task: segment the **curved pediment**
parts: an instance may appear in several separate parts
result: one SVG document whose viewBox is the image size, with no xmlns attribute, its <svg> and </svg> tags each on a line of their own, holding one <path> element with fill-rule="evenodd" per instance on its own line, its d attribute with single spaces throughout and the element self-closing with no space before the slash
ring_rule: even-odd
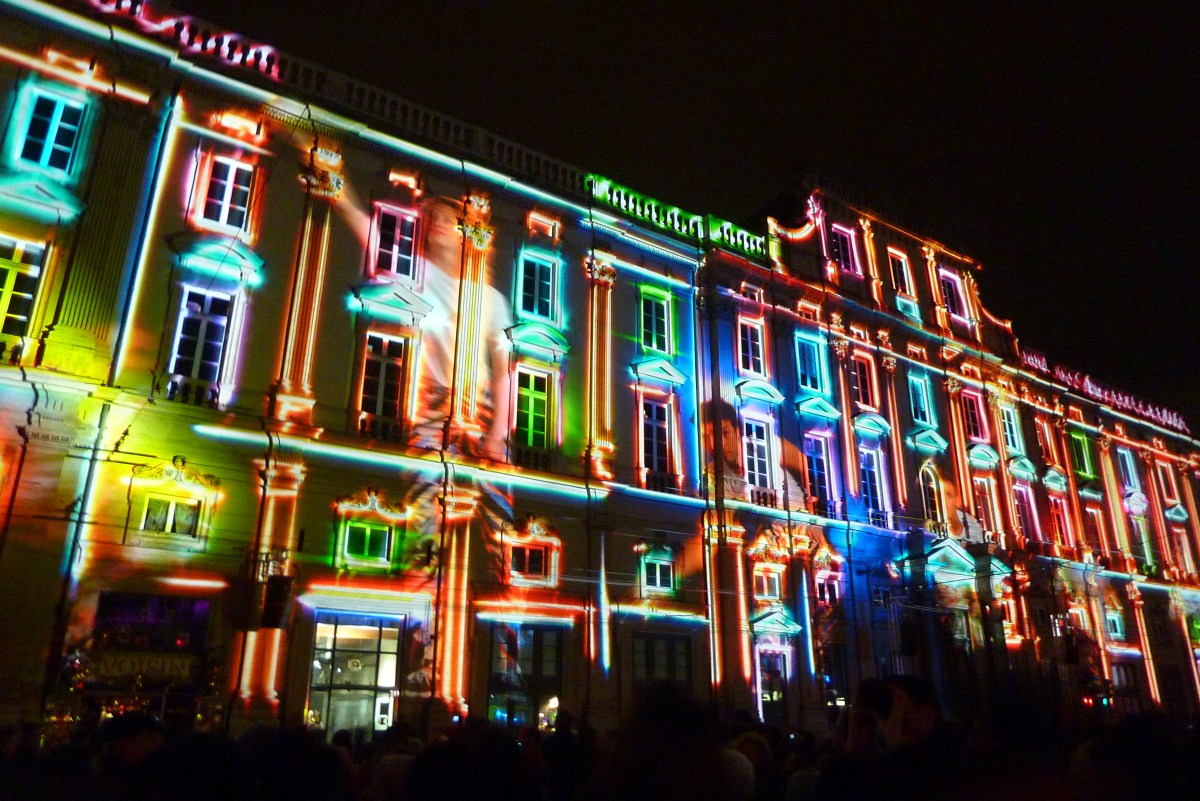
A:
<svg viewBox="0 0 1200 801">
<path fill-rule="evenodd" d="M 1069 483 L 1068 478 L 1064 472 L 1055 467 L 1048 467 L 1045 472 L 1042 478 L 1042 483 L 1050 489 L 1061 492 L 1066 492 L 1069 488 Z"/>
<path fill-rule="evenodd" d="M 1077 492 L 1079 496 L 1086 499 L 1098 501 L 1104 499 L 1104 492 L 1092 482 L 1087 482 L 1077 486 Z M 1067 486 L 1064 483 L 1064 492 Z"/>
<path fill-rule="evenodd" d="M 45 176 L 32 173 L 10 173 L 0 177 L 0 207 L 45 224 L 68 223 L 73 221 L 83 209 L 83 204 L 74 194 L 60 184 Z"/>
<path fill-rule="evenodd" d="M 863 412 L 854 417 L 853 421 L 853 425 L 856 431 L 867 434 L 882 436 L 889 434 L 891 430 L 891 425 L 881 416 L 872 412 Z"/>
<path fill-rule="evenodd" d="M 923 451 L 939 453 L 945 451 L 949 444 L 935 429 L 929 428 L 925 428 L 916 431 L 909 435 L 907 439 L 908 443 L 915 448 Z"/>
<path fill-rule="evenodd" d="M 982 469 L 993 469 L 999 464 L 1000 460 L 999 454 L 990 446 L 982 444 L 975 444 L 967 450 L 968 459 L 972 466 Z"/>
<path fill-rule="evenodd" d="M 1036 476 L 1036 468 L 1032 462 L 1027 458 L 1023 456 L 1017 456 L 1009 459 L 1008 464 L 1008 470 L 1011 475 L 1031 482 Z"/>
<path fill-rule="evenodd" d="M 751 378 L 739 382 L 735 388 L 738 395 L 743 398 L 760 400 L 775 405 L 782 404 L 784 397 L 773 385 L 762 379 Z"/>
<path fill-rule="evenodd" d="M 681 385 L 686 382 L 686 377 L 669 359 L 658 357 L 652 357 L 631 364 L 630 369 L 639 380 L 656 380 L 675 385 Z"/>
<path fill-rule="evenodd" d="M 559 363 L 570 348 L 570 344 L 558 329 L 541 322 L 522 322 L 508 329 L 507 333 L 518 354 L 530 356 L 552 363 Z"/>
<path fill-rule="evenodd" d="M 264 260 L 243 242 L 237 238 L 210 233 L 186 232 L 168 238 L 169 245 L 179 255 L 179 265 L 183 270 L 229 281 L 233 283 L 255 287 L 260 285 L 263 279 L 261 269 Z"/>
<path fill-rule="evenodd" d="M 356 300 L 365 312 L 378 319 L 389 320 L 408 326 L 415 327 L 419 325 L 420 320 L 430 313 L 432 306 L 418 295 L 411 287 L 397 283 L 380 283 L 351 288 L 351 308 Z"/>
<path fill-rule="evenodd" d="M 840 419 L 842 413 L 825 399 L 817 396 L 811 396 L 796 402 L 795 406 L 797 413 L 832 420 Z"/>
</svg>

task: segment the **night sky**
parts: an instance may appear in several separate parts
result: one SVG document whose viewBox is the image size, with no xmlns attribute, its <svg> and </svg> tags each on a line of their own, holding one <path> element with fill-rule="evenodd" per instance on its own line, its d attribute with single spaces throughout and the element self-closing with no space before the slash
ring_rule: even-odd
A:
<svg viewBox="0 0 1200 801">
<path fill-rule="evenodd" d="M 980 285 L 984 303 L 995 315 L 1012 320 L 1022 343 L 1111 386 L 1183 413 L 1200 436 L 1200 348 L 1196 340 L 1200 287 L 1195 275 L 1200 244 L 1200 60 L 1192 50 L 1200 38 L 1200 7 L 1186 3 L 1156 12 L 1136 5 L 1021 3 L 872 4 L 777 2 L 749 4 L 533 1 L 440 3 L 292 0 L 282 4 L 242 0 L 176 0 L 176 8 L 341 71 L 678 206 L 762 228 L 753 215 L 807 172 L 823 175 L 878 212 L 983 263 Z"/>
</svg>

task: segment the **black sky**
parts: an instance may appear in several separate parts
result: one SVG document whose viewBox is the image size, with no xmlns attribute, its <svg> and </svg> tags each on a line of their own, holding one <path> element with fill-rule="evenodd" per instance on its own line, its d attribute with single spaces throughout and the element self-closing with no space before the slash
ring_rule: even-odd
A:
<svg viewBox="0 0 1200 801">
<path fill-rule="evenodd" d="M 434 2 L 176 0 L 175 7 L 361 79 L 686 209 L 742 222 L 793 183 L 799 169 L 828 175 L 879 211 L 982 262 L 981 293 L 992 313 L 1012 320 L 1022 343 L 1113 386 L 1182 412 L 1200 435 L 1200 350 L 1196 336 L 1200 291 L 1196 270 L 1200 245 L 1200 55 L 1200 5 L 1009 3 L 870 4 L 778 2 L 737 4 L 654 2 Z"/>
</svg>

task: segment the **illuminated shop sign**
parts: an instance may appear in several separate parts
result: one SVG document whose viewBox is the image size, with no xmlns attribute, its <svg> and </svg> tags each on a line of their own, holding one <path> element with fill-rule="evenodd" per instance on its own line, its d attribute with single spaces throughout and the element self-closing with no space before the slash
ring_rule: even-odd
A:
<svg viewBox="0 0 1200 801">
<path fill-rule="evenodd" d="M 766 257 L 766 241 L 764 236 L 755 234 L 717 217 L 693 214 L 646 196 L 598 175 L 592 175 L 588 177 L 593 199 L 626 215 L 682 237 L 699 241 L 706 236 L 711 244 L 742 252 L 751 256 Z"/>
<path fill-rule="evenodd" d="M 1190 430 L 1182 415 L 1174 411 L 1148 403 L 1132 395 L 1108 387 L 1097 382 L 1088 374 L 1055 364 L 1051 366 L 1045 355 L 1032 351 L 1023 351 L 1021 355 L 1022 362 L 1025 366 L 1043 374 L 1050 375 L 1055 379 L 1095 400 L 1136 415 L 1152 422 L 1172 428 L 1183 433 L 1191 434 Z"/>
</svg>

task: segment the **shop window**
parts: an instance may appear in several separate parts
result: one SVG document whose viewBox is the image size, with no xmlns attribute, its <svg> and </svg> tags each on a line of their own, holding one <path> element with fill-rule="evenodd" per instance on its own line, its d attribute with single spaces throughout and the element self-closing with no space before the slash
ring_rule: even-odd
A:
<svg viewBox="0 0 1200 801">
<path fill-rule="evenodd" d="M 759 320 L 751 320 L 742 318 L 738 320 L 739 342 L 739 364 L 742 371 L 765 376 L 764 337 L 763 321 Z"/>
<path fill-rule="evenodd" d="M 637 692 L 645 691 L 649 685 L 661 682 L 670 682 L 690 692 L 692 688 L 691 641 L 687 636 L 638 632 L 632 633 L 633 680 Z"/>
<path fill-rule="evenodd" d="M 417 231 L 417 216 L 413 212 L 385 206 L 377 206 L 375 225 L 376 236 L 374 270 L 375 276 L 392 276 L 410 279 L 415 278 L 415 247 Z"/>
<path fill-rule="evenodd" d="M 30 335 L 29 325 L 47 251 L 45 244 L 29 242 L 0 234 L 0 343 L 4 348 L 21 346 L 22 338 Z"/>
<path fill-rule="evenodd" d="M 422 663 L 426 656 L 418 640 L 412 640 L 415 650 L 405 645 L 407 618 L 379 618 L 362 615 L 319 612 L 317 618 L 305 720 L 308 725 L 324 731 L 328 737 L 344 729 L 369 738 L 373 732 L 386 731 L 391 725 L 395 715 L 394 703 L 401 693 L 428 692 L 428 675 Z"/>
<path fill-rule="evenodd" d="M 400 438 L 400 432 L 408 397 L 407 387 L 410 359 L 410 342 L 408 338 L 391 337 L 375 333 L 368 333 L 365 345 L 363 376 L 359 402 L 360 414 L 359 433 L 369 437 L 395 440 Z"/>
<path fill-rule="evenodd" d="M 235 232 L 247 230 L 254 170 L 251 164 L 230 157 L 218 156 L 211 158 L 201 218 L 212 227 Z"/>
<path fill-rule="evenodd" d="M 220 372 L 221 362 L 226 346 L 226 339 L 234 298 L 229 294 L 201 289 L 184 285 L 183 298 L 168 372 L 182 379 L 192 379 L 207 382 L 217 382 Z"/>
<path fill-rule="evenodd" d="M 669 355 L 674 352 L 672 331 L 673 321 L 671 315 L 671 298 L 669 294 L 642 287 L 640 301 L 640 342 L 645 349 Z"/>
<path fill-rule="evenodd" d="M 558 262 L 555 260 L 523 254 L 520 261 L 519 275 L 520 297 L 520 311 L 522 315 L 554 322 L 558 320 L 557 307 L 557 282 Z"/>
<path fill-rule="evenodd" d="M 84 119 L 85 107 L 82 102 L 41 90 L 35 90 L 31 96 L 31 108 L 19 152 L 22 161 L 35 166 L 69 173 L 73 163 Z"/>
<path fill-rule="evenodd" d="M 198 537 L 201 507 L 201 502 L 194 499 L 152 495 L 147 498 L 146 505 L 141 525 L 141 530 L 193 537 Z"/>
</svg>

